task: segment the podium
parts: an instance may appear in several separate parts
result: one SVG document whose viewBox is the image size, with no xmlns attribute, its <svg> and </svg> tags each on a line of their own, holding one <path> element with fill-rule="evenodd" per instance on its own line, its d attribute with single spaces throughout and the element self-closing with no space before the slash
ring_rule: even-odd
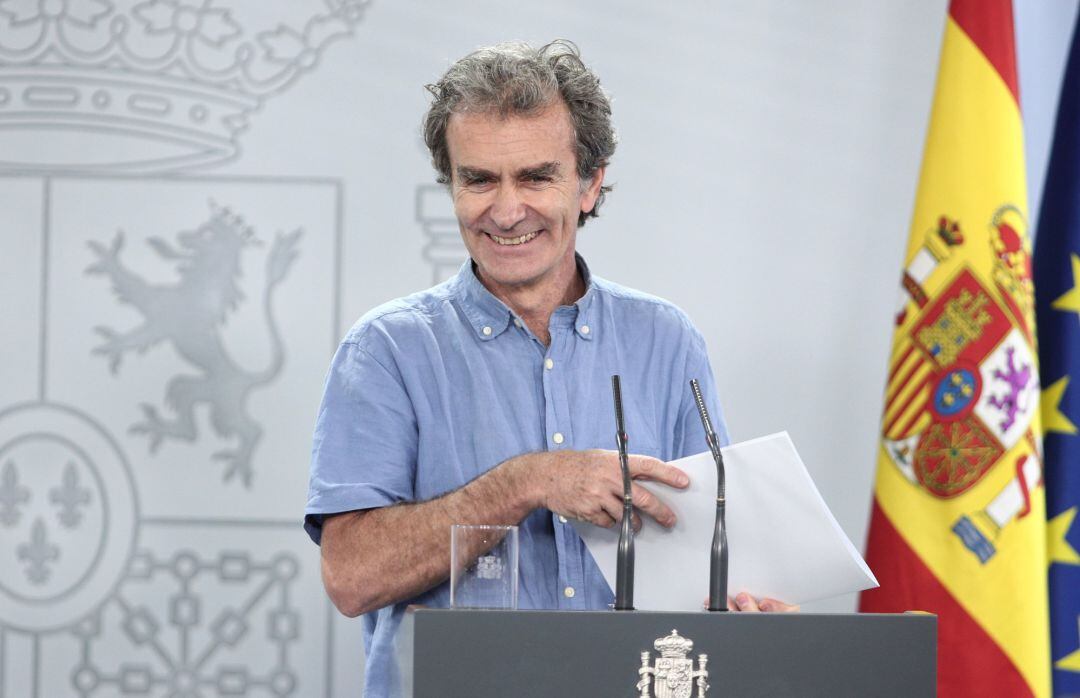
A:
<svg viewBox="0 0 1080 698">
<path fill-rule="evenodd" d="M 687 668 L 686 661 L 676 657 L 689 639 L 694 646 L 686 655 L 694 672 L 701 667 L 700 654 L 706 654 L 707 698 L 798 697 L 932 697 L 936 695 L 936 616 L 921 614 L 759 614 L 755 613 L 583 612 L 475 610 L 409 608 L 398 633 L 398 662 L 406 696 L 420 698 L 470 697 L 634 697 L 642 695 L 638 680 L 652 680 L 662 654 L 653 647 L 657 640 L 668 638 L 661 646 L 669 651 L 666 667 Z M 648 696 L 699 695 L 695 678 L 692 693 L 673 692 L 670 685 L 650 688 Z"/>
</svg>

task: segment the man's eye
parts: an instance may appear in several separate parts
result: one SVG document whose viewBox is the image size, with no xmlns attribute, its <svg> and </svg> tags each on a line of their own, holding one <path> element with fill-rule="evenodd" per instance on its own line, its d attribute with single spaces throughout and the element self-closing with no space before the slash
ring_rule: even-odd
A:
<svg viewBox="0 0 1080 698">
<path fill-rule="evenodd" d="M 552 177 L 548 175 L 531 175 L 527 177 L 527 181 L 532 182 L 546 183 L 552 181 Z"/>
</svg>

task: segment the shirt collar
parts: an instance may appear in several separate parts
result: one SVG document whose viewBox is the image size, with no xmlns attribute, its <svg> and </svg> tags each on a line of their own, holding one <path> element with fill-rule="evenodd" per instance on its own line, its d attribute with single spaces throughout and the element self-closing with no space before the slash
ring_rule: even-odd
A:
<svg viewBox="0 0 1080 698">
<path fill-rule="evenodd" d="M 462 300 L 462 309 L 481 342 L 492 340 L 506 330 L 514 316 L 512 311 L 483 285 L 476 275 L 472 258 L 465 261 L 458 273 L 459 296 Z M 575 253 L 577 267 L 586 285 L 586 292 L 572 307 L 576 312 L 574 324 L 576 334 L 583 339 L 590 340 L 595 338 L 596 328 L 589 324 L 590 313 L 596 293 L 596 288 L 590 270 L 582 257 Z"/>
<path fill-rule="evenodd" d="M 463 312 L 481 341 L 488 341 L 495 338 L 505 330 L 509 324 L 512 313 L 506 305 L 487 290 L 476 276 L 471 258 L 465 261 L 458 274 L 459 295 Z"/>
<path fill-rule="evenodd" d="M 592 311 L 597 293 L 597 286 L 585 261 L 579 254 L 575 253 L 577 267 L 585 283 L 586 289 L 585 294 L 574 304 L 577 309 L 577 314 L 575 320 L 575 332 L 581 339 L 592 340 L 596 337 L 597 329 L 591 319 L 594 314 Z"/>
</svg>

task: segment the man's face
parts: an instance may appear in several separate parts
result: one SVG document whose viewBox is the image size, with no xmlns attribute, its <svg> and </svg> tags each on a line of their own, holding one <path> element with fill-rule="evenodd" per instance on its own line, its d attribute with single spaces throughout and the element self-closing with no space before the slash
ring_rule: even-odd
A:
<svg viewBox="0 0 1080 698">
<path fill-rule="evenodd" d="M 584 188 L 577 175 L 571 122 L 566 106 L 560 102 L 534 116 L 501 118 L 498 114 L 460 113 L 451 116 L 446 133 L 451 165 L 451 190 L 462 237 L 483 281 L 489 286 L 513 288 L 542 286 L 546 283 L 566 283 L 574 266 L 574 252 L 579 213 L 593 209 L 603 177 L 603 169 Z"/>
</svg>

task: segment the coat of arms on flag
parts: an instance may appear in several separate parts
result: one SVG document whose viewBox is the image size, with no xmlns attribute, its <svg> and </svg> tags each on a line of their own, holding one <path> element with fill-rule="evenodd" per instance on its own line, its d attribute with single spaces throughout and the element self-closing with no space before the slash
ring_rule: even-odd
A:
<svg viewBox="0 0 1080 698">
<path fill-rule="evenodd" d="M 866 558 L 881 583 L 880 589 L 863 593 L 859 609 L 874 612 L 928 611 L 939 615 L 939 693 L 943 695 L 1048 696 L 1049 692 L 1045 525 L 1040 415 L 1039 368 L 1036 351 L 1031 250 L 1027 226 L 1022 127 L 1018 99 L 1011 3 L 1007 0 L 952 0 L 945 28 L 939 75 L 902 277 L 888 375 L 873 509 Z"/>
</svg>

